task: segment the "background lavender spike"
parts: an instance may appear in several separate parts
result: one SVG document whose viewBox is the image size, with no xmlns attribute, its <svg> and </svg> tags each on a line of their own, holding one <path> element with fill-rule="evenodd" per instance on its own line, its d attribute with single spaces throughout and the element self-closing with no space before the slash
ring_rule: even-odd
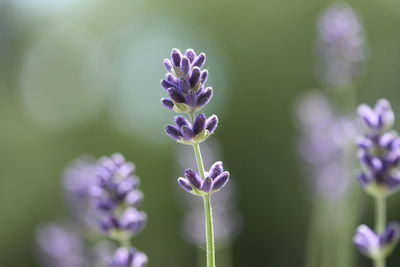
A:
<svg viewBox="0 0 400 267">
<path fill-rule="evenodd" d="M 358 196 L 354 194 L 356 188 L 353 176 L 354 163 L 353 158 L 353 141 L 356 135 L 355 119 L 349 116 L 339 115 L 325 95 L 318 92 L 307 92 L 299 101 L 296 113 L 300 128 L 300 136 L 298 142 L 298 148 L 299 154 L 303 161 L 302 168 L 305 174 L 307 186 L 313 200 L 313 207 L 307 240 L 305 266 L 312 267 L 322 267 L 337 266 L 350 267 L 354 266 L 354 259 L 351 246 L 352 233 L 358 218 L 354 211 L 358 206 Z M 345 226 L 338 218 L 346 217 Z"/>
<path fill-rule="evenodd" d="M 324 83 L 331 87 L 337 88 L 351 86 L 357 79 L 362 71 L 363 65 L 367 56 L 367 50 L 364 30 L 359 17 L 351 7 L 344 3 L 335 3 L 328 8 L 319 18 L 318 25 L 319 38 L 317 41 L 317 51 L 320 62 L 318 69 L 319 76 Z"/>
<path fill-rule="evenodd" d="M 84 241 L 81 236 L 81 232 L 77 229 L 79 228 L 68 222 L 56 222 L 50 224 L 41 226 L 38 230 L 37 235 L 37 241 L 39 253 L 39 261 L 46 267 L 90 267 L 88 260 L 90 260 L 85 253 L 85 248 Z"/>
<path fill-rule="evenodd" d="M 72 215 L 85 227 L 87 231 L 95 231 L 97 218 L 96 213 L 90 202 L 90 188 L 96 184 L 97 178 L 96 174 L 97 166 L 97 161 L 93 156 L 85 155 L 80 157 L 68 165 L 63 174 L 62 183 L 64 190 L 67 203 Z"/>
</svg>

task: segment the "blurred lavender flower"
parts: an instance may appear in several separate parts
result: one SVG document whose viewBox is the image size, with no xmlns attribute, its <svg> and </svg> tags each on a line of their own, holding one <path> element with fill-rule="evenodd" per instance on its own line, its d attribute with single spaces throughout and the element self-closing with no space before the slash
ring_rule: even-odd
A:
<svg viewBox="0 0 400 267">
<path fill-rule="evenodd" d="M 396 245 L 400 238 L 400 225 L 397 223 L 390 223 L 382 234 L 378 235 L 366 225 L 362 225 L 357 228 L 357 232 L 353 240 L 354 243 L 361 253 L 370 258 L 385 257 L 389 255 L 392 251 Z"/>
<path fill-rule="evenodd" d="M 358 156 L 363 168 L 363 170 L 359 176 L 359 180 L 364 189 L 373 196 L 378 197 L 388 195 L 400 189 L 400 139 L 397 133 L 391 129 L 394 122 L 394 114 L 388 101 L 383 98 L 376 103 L 374 109 L 364 104 L 359 106 L 358 113 L 361 123 L 364 129 L 364 136 L 359 139 L 358 144 Z"/>
<path fill-rule="evenodd" d="M 187 113 L 199 110 L 209 102 L 213 95 L 213 91 L 211 87 L 204 88 L 208 77 L 208 71 L 201 69 L 205 62 L 207 56 L 203 53 L 197 55 L 193 49 L 188 49 L 184 54 L 178 49 L 173 49 L 171 53 L 171 59 L 164 59 L 164 66 L 168 72 L 165 79 L 161 80 L 161 85 L 167 92 L 170 98 L 163 98 L 162 102 L 167 108 L 172 109 L 176 112 L 181 113 Z"/>
<path fill-rule="evenodd" d="M 353 139 L 356 134 L 356 130 L 354 126 L 353 119 L 344 117 L 337 116 L 325 96 L 317 92 L 312 92 L 302 97 L 299 102 L 296 114 L 300 123 L 301 133 L 299 144 L 299 153 L 302 158 L 308 165 L 303 169 L 306 173 L 306 177 L 310 177 L 310 187 L 317 196 L 327 197 L 333 199 L 338 199 L 345 193 L 348 188 L 352 171 L 347 159 L 348 149 L 352 147 L 352 143 Z"/>
<path fill-rule="evenodd" d="M 81 156 L 70 164 L 65 170 L 63 176 L 63 187 L 66 193 L 66 199 L 69 206 L 70 210 L 74 217 L 82 223 L 86 229 L 92 230 L 96 225 L 96 216 L 95 211 L 92 207 L 90 201 L 90 188 L 95 185 L 97 178 L 96 176 L 97 162 L 95 158 L 91 156 Z"/>
<path fill-rule="evenodd" d="M 335 87 L 343 87 L 354 83 L 361 72 L 362 66 L 366 58 L 367 50 L 364 31 L 359 18 L 352 8 L 348 5 L 344 3 L 335 3 L 324 12 L 320 18 L 318 24 L 318 29 L 319 37 L 317 43 L 317 51 L 321 62 L 320 67 L 320 75 L 322 80 L 329 85 Z"/>
<path fill-rule="evenodd" d="M 100 215 L 101 229 L 112 238 L 121 242 L 125 242 L 129 240 L 143 229 L 147 221 L 147 217 L 145 213 L 137 210 L 136 209 L 143 199 L 143 193 L 138 189 L 139 183 L 139 178 L 134 175 L 135 166 L 131 163 L 125 161 L 124 157 L 120 154 L 114 154 L 110 157 L 104 157 L 99 160 L 97 172 L 98 178 L 97 184 L 91 188 L 91 193 L 93 197 L 93 202 Z"/>
<path fill-rule="evenodd" d="M 121 247 L 114 252 L 113 256 L 108 259 L 108 263 L 110 267 L 143 267 L 147 265 L 147 261 L 148 261 L 147 257 L 144 253 L 140 252 L 133 248 L 127 249 L 129 248 Z"/>
<path fill-rule="evenodd" d="M 85 244 L 80 234 L 74 226 L 66 223 L 52 223 L 39 228 L 37 238 L 40 260 L 44 266 L 49 267 L 89 267 L 85 253 Z"/>
</svg>

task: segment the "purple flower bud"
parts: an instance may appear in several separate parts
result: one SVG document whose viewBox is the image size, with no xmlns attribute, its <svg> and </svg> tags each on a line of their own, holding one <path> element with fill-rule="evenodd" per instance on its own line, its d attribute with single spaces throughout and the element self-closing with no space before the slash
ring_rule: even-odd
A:
<svg viewBox="0 0 400 267">
<path fill-rule="evenodd" d="M 200 53 L 198 57 L 193 61 L 192 65 L 195 66 L 199 67 L 200 69 L 204 64 L 206 59 L 206 55 L 204 53 Z"/>
<path fill-rule="evenodd" d="M 133 190 L 135 191 L 132 191 L 126 195 L 125 199 L 128 204 L 132 206 L 137 207 L 142 203 L 143 199 L 143 194 L 142 192 L 138 190 Z"/>
<path fill-rule="evenodd" d="M 189 59 L 185 56 L 183 56 L 181 62 L 181 69 L 183 73 L 185 76 L 189 74 L 190 68 L 190 63 Z"/>
<path fill-rule="evenodd" d="M 141 252 L 137 252 L 134 256 L 132 262 L 132 266 L 137 267 L 144 267 L 146 266 L 148 262 L 148 258 L 145 254 Z"/>
<path fill-rule="evenodd" d="M 210 132 L 208 133 L 212 134 L 214 133 L 216 128 L 217 128 L 218 122 L 218 117 L 215 115 L 213 115 L 209 117 L 206 122 L 206 129 Z"/>
<path fill-rule="evenodd" d="M 223 172 L 223 163 L 220 161 L 218 161 L 214 163 L 210 168 L 207 176 L 211 177 L 213 180 L 219 175 Z"/>
<path fill-rule="evenodd" d="M 212 178 L 208 177 L 207 177 L 202 181 L 201 190 L 206 193 L 207 193 L 211 191 L 213 182 Z"/>
<path fill-rule="evenodd" d="M 380 244 L 379 239 L 376 233 L 372 231 L 369 227 L 365 225 L 362 225 L 357 228 L 356 234 L 353 240 L 354 243 L 361 253 L 368 257 L 373 257 L 379 253 L 380 248 Z"/>
<path fill-rule="evenodd" d="M 197 116 L 193 125 L 193 130 L 196 135 L 200 133 L 205 129 L 206 121 L 206 117 L 204 113 L 202 113 Z"/>
<path fill-rule="evenodd" d="M 181 129 L 181 133 L 184 139 L 190 141 L 188 140 L 192 140 L 195 135 L 192 129 L 188 126 L 184 125 Z"/>
<path fill-rule="evenodd" d="M 201 73 L 200 77 L 200 81 L 203 85 L 204 84 L 207 82 L 208 76 L 208 72 L 207 70 L 203 70 Z"/>
<path fill-rule="evenodd" d="M 182 55 L 180 51 L 180 50 L 175 48 L 175 49 L 172 50 L 171 55 L 172 62 L 175 67 L 180 67 L 180 63 L 181 61 Z"/>
<path fill-rule="evenodd" d="M 119 221 L 119 225 L 122 230 L 125 230 L 130 232 L 131 236 L 137 235 L 140 231 L 142 231 L 147 221 L 147 217 L 145 213 L 137 211 L 135 208 L 131 207 L 126 209 L 121 216 L 120 220 Z"/>
<path fill-rule="evenodd" d="M 171 100 L 166 98 L 162 98 L 161 101 L 164 106 L 171 110 L 173 109 L 174 105 L 174 104 Z"/>
<path fill-rule="evenodd" d="M 193 49 L 187 49 L 185 54 L 190 61 L 192 63 L 196 57 L 196 53 L 195 52 Z"/>
<path fill-rule="evenodd" d="M 372 177 L 371 177 L 368 175 L 364 173 L 360 173 L 362 174 L 359 174 L 358 179 L 362 187 L 366 187 L 371 181 L 372 183 Z"/>
<path fill-rule="evenodd" d="M 358 114 L 359 116 L 368 128 L 377 128 L 379 121 L 378 122 L 378 117 L 368 105 L 363 104 L 358 107 Z"/>
<path fill-rule="evenodd" d="M 164 59 L 163 63 L 164 63 L 165 68 L 168 72 L 171 71 L 172 67 L 172 62 L 168 59 Z"/>
<path fill-rule="evenodd" d="M 389 223 L 384 232 L 380 235 L 371 230 L 368 226 L 364 225 L 359 226 L 354 237 L 353 241 L 361 253 L 368 257 L 373 258 L 380 256 L 385 257 L 390 254 L 400 238 L 400 225 L 397 223 Z"/>
<path fill-rule="evenodd" d="M 170 88 L 167 90 L 169 95 L 172 100 L 178 103 L 185 103 L 185 97 L 175 88 Z"/>
<path fill-rule="evenodd" d="M 229 172 L 225 171 L 224 172 L 217 176 L 214 180 L 212 189 L 213 191 L 217 191 L 224 187 L 228 181 L 230 175 Z"/>
<path fill-rule="evenodd" d="M 179 129 L 180 128 L 184 126 L 190 126 L 190 125 L 189 121 L 184 117 L 179 115 L 175 117 L 175 122 Z"/>
<path fill-rule="evenodd" d="M 182 137 L 180 131 L 176 128 L 174 126 L 168 125 L 165 127 L 165 131 L 168 136 L 176 140 L 178 140 Z"/>
<path fill-rule="evenodd" d="M 193 191 L 193 190 L 188 180 L 189 179 L 186 179 L 181 177 L 179 178 L 178 179 L 178 183 L 185 191 L 189 192 L 189 193 Z"/>
<path fill-rule="evenodd" d="M 197 83 L 198 84 L 200 80 L 201 71 L 199 67 L 194 67 L 192 70 L 189 80 L 190 85 L 192 88 L 196 87 Z"/>
<path fill-rule="evenodd" d="M 186 104 L 191 107 L 194 108 L 196 107 L 197 98 L 195 93 L 193 92 L 189 92 L 186 97 Z"/>
<path fill-rule="evenodd" d="M 107 260 L 108 265 L 111 267 L 145 267 L 148 261 L 147 257 L 144 253 L 140 252 L 138 252 L 135 248 L 131 248 L 121 247 L 116 250 L 112 256 L 112 257 Z"/>
<path fill-rule="evenodd" d="M 212 97 L 213 93 L 213 91 L 211 87 L 208 87 L 203 93 L 198 96 L 196 106 L 200 108 L 207 104 Z"/>
<path fill-rule="evenodd" d="M 186 169 L 185 172 L 185 177 L 187 178 L 191 185 L 198 189 L 200 189 L 202 184 L 202 181 L 198 174 L 193 170 L 191 169 Z"/>
<path fill-rule="evenodd" d="M 182 80 L 179 80 L 178 83 L 180 89 L 183 93 L 187 94 L 191 88 L 190 82 L 186 79 Z"/>
<path fill-rule="evenodd" d="M 170 88 L 175 88 L 177 85 L 174 83 L 165 79 L 162 79 L 160 82 L 161 86 L 166 90 L 168 90 Z"/>
<path fill-rule="evenodd" d="M 380 245 L 382 247 L 389 246 L 397 243 L 400 238 L 400 225 L 397 223 L 389 223 L 384 233 L 379 237 Z"/>
</svg>

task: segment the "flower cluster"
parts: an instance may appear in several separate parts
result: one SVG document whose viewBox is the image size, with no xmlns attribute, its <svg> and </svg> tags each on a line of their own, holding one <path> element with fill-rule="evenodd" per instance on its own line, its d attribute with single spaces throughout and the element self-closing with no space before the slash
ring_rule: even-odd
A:
<svg viewBox="0 0 400 267">
<path fill-rule="evenodd" d="M 207 56 L 203 53 L 197 55 L 193 49 L 189 49 L 183 54 L 177 49 L 173 49 L 171 53 L 171 59 L 164 59 L 164 66 L 168 72 L 165 79 L 161 80 L 162 87 L 167 91 L 169 98 L 163 98 L 162 103 L 168 108 L 180 113 L 187 113 L 197 111 L 206 105 L 212 97 L 213 91 L 211 87 L 204 88 L 208 77 L 208 71 L 201 69 L 205 62 Z"/>
<path fill-rule="evenodd" d="M 167 125 L 165 128 L 166 134 L 173 139 L 180 143 L 194 146 L 206 140 L 209 136 L 215 132 L 218 124 L 218 118 L 215 114 L 207 118 L 204 113 L 199 114 L 195 117 L 195 113 L 207 104 L 212 97 L 212 88 L 204 86 L 208 76 L 207 70 L 201 70 L 206 58 L 205 53 L 200 53 L 197 57 L 194 49 L 187 49 L 184 55 L 176 48 L 171 51 L 171 59 L 164 59 L 164 65 L 168 72 L 165 79 L 161 81 L 162 87 L 167 90 L 170 99 L 163 98 L 161 103 L 178 113 L 189 113 L 191 121 L 183 116 L 179 115 L 175 117 L 175 125 Z M 216 162 L 211 168 L 207 176 L 203 177 L 191 169 L 186 169 L 185 174 L 185 178 L 179 177 L 178 182 L 183 189 L 196 195 L 203 196 L 218 191 L 225 185 L 229 178 L 229 173 L 223 171 L 222 162 Z"/>
<path fill-rule="evenodd" d="M 134 175 L 135 166 L 131 163 L 125 161 L 124 157 L 120 154 L 115 154 L 110 157 L 104 157 L 99 160 L 97 174 L 98 178 L 98 182 L 96 186 L 92 187 L 91 192 L 93 198 L 93 202 L 96 208 L 99 212 L 101 229 L 110 237 L 122 243 L 126 243 L 134 236 L 144 229 L 147 219 L 146 213 L 136 210 L 143 198 L 143 193 L 138 189 L 139 183 L 139 178 Z"/>
<path fill-rule="evenodd" d="M 365 132 L 364 136 L 358 141 L 358 157 L 364 169 L 359 176 L 359 181 L 368 193 L 374 196 L 388 195 L 394 192 L 400 188 L 400 139 L 397 133 L 391 129 L 394 122 L 394 115 L 388 100 L 380 99 L 373 109 L 364 104 L 359 106 L 358 113 Z"/>
<path fill-rule="evenodd" d="M 338 115 L 329 101 L 326 96 L 318 92 L 309 92 L 300 99 L 296 114 L 300 123 L 300 136 L 298 146 L 300 157 L 304 160 L 305 164 L 304 173 L 308 179 L 309 187 L 316 196 L 332 200 L 340 200 L 348 190 L 350 186 L 350 178 L 353 172 L 352 162 L 348 160 L 349 148 L 353 147 L 353 141 L 356 131 L 353 118 Z"/>
<path fill-rule="evenodd" d="M 210 134 L 214 133 L 218 123 L 218 119 L 216 115 L 213 115 L 208 118 L 202 113 L 197 116 L 193 124 L 188 121 L 185 117 L 179 115 L 175 117 L 175 126 L 171 125 L 167 125 L 165 130 L 167 135 L 181 143 L 186 144 L 191 144 L 195 142 L 199 143 L 204 141 L 208 138 Z"/>
<path fill-rule="evenodd" d="M 185 178 L 182 177 L 178 178 L 178 182 L 181 187 L 188 192 L 192 193 L 196 195 L 202 195 L 207 194 L 211 192 L 216 192 L 223 188 L 228 181 L 229 177 L 229 172 L 223 170 L 223 162 L 219 161 L 213 164 L 210 169 L 206 174 L 206 179 L 201 179 L 198 173 L 191 169 L 185 169 Z"/>
<path fill-rule="evenodd" d="M 147 256 L 143 253 L 137 251 L 129 245 L 131 238 L 137 234 L 144 228 L 147 218 L 145 213 L 137 210 L 143 198 L 143 193 L 138 189 L 139 183 L 139 178 L 133 174 L 135 169 L 133 164 L 125 161 L 122 155 L 114 154 L 110 158 L 104 157 L 97 160 L 91 156 L 80 157 L 67 167 L 63 176 L 63 185 L 68 203 L 74 219 L 69 223 L 55 223 L 42 227 L 38 233 L 38 242 L 41 260 L 47 267 L 73 266 L 82 267 L 107 265 L 111 267 L 144 267 L 147 263 Z M 101 231 L 125 247 L 118 249 L 109 241 L 98 242 L 101 238 Z"/>
<path fill-rule="evenodd" d="M 360 225 L 357 229 L 356 234 L 354 238 L 354 243 L 360 251 L 362 253 L 366 256 L 371 258 L 382 257 L 387 257 L 392 251 L 400 238 L 400 225 L 397 223 L 390 223 L 382 234 L 378 235 L 367 226 L 365 225 Z"/>
<path fill-rule="evenodd" d="M 400 225 L 396 223 L 392 223 L 386 226 L 386 197 L 392 194 L 400 188 L 400 138 L 396 132 L 392 130 L 394 122 L 394 115 L 390 103 L 384 99 L 380 99 L 373 108 L 363 104 L 359 106 L 358 111 L 359 118 L 365 134 L 358 140 L 358 156 L 363 169 L 359 177 L 359 182 L 366 192 L 375 198 L 377 210 L 376 211 L 376 233 L 363 224 L 359 227 L 353 241 L 363 254 L 373 259 L 377 264 L 384 263 L 385 259 L 391 252 L 400 238 Z"/>
<path fill-rule="evenodd" d="M 112 257 L 107 260 L 110 267 L 136 267 L 145 266 L 147 263 L 147 257 L 144 253 L 140 252 L 133 248 L 129 248 L 121 247 L 115 251 Z"/>
<path fill-rule="evenodd" d="M 336 87 L 343 87 L 352 84 L 359 75 L 366 57 L 367 51 L 363 27 L 358 16 L 351 7 L 343 3 L 336 3 L 325 11 L 319 20 L 318 27 L 319 37 L 317 47 L 321 64 L 322 78 L 328 85 Z"/>
<path fill-rule="evenodd" d="M 41 227 L 38 231 L 37 241 L 38 245 L 40 260 L 46 267 L 88 267 L 88 261 L 85 252 L 84 241 L 75 227 L 69 223 L 52 223 Z"/>
</svg>

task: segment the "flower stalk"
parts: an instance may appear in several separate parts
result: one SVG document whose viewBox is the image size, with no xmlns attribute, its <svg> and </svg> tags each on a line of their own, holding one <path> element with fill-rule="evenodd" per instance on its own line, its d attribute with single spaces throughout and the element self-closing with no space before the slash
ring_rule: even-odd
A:
<svg viewBox="0 0 400 267">
<path fill-rule="evenodd" d="M 165 129 L 167 135 L 179 143 L 192 146 L 196 160 L 198 172 L 188 168 L 184 173 L 184 177 L 178 177 L 178 184 L 187 192 L 203 198 L 205 221 L 205 229 L 207 253 L 207 267 L 215 267 L 215 249 L 214 234 L 211 199 L 212 194 L 222 189 L 228 181 L 230 176 L 229 172 L 224 171 L 222 162 L 218 161 L 213 164 L 207 172 L 204 165 L 200 148 L 200 143 L 204 142 L 209 136 L 213 134 L 218 124 L 218 119 L 215 114 L 207 118 L 204 113 L 196 114 L 196 112 L 200 110 L 209 102 L 213 95 L 213 91 L 211 87 L 204 87 L 208 77 L 208 71 L 201 69 L 205 62 L 207 56 L 203 53 L 197 55 L 193 49 L 188 49 L 185 53 L 181 53 L 178 49 L 173 49 L 171 53 L 171 59 L 164 59 L 164 65 L 167 71 L 165 79 L 161 80 L 161 85 L 166 91 L 169 97 L 161 100 L 162 104 L 167 108 L 181 114 L 188 114 L 189 120 L 181 115 L 175 116 L 175 125 L 167 125 Z"/>
</svg>

